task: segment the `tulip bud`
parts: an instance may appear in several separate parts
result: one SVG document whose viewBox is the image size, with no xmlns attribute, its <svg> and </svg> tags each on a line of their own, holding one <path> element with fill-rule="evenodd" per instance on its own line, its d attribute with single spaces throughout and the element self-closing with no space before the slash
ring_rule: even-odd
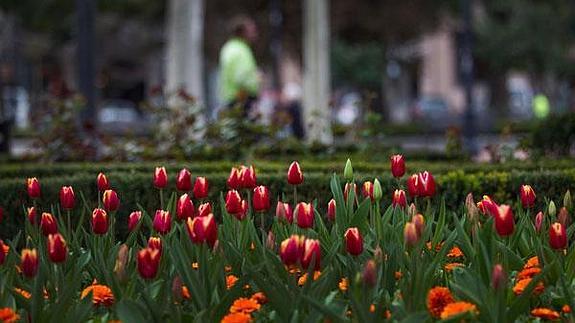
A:
<svg viewBox="0 0 575 323">
<path fill-rule="evenodd" d="M 419 189 L 419 176 L 416 174 L 412 174 L 407 180 L 407 184 L 408 192 L 411 197 L 416 197 L 420 196 Z"/>
<path fill-rule="evenodd" d="M 233 167 L 232 168 L 230 174 L 227 180 L 227 185 L 229 189 L 231 189 L 236 190 L 241 188 L 241 176 L 240 172 L 237 168 Z"/>
<path fill-rule="evenodd" d="M 226 195 L 225 203 L 226 209 L 226 211 L 230 214 L 235 214 L 243 212 L 242 205 L 241 206 L 242 200 L 240 194 L 235 190 L 229 190 Z"/>
<path fill-rule="evenodd" d="M 206 242 L 209 246 L 213 247 L 217 239 L 217 225 L 213 216 L 211 213 L 206 216 L 193 218 L 195 219 L 188 218 L 186 222 L 186 228 L 192 242 L 200 244 Z"/>
<path fill-rule="evenodd" d="M 0 240 L 0 265 L 3 265 L 5 261 L 7 254 L 5 251 L 5 250 L 7 247 L 2 240 L 1 238 Z"/>
<path fill-rule="evenodd" d="M 306 228 L 312 228 L 314 223 L 314 212 L 313 208 L 310 203 L 307 203 L 301 202 L 299 203 L 298 203 L 295 210 L 295 214 L 297 222 L 297 225 L 301 228 L 305 229 Z"/>
<path fill-rule="evenodd" d="M 353 181 L 353 169 L 352 164 L 350 159 L 348 157 L 344 170 L 344 177 L 348 183 Z"/>
<path fill-rule="evenodd" d="M 126 244 L 122 244 L 119 249 L 115 264 L 114 271 L 114 273 L 117 279 L 121 282 L 125 282 L 127 278 L 126 268 L 128 260 L 129 252 L 129 248 Z"/>
<path fill-rule="evenodd" d="M 471 222 L 474 222 L 478 215 L 479 211 L 474 201 L 473 194 L 469 192 L 466 198 L 465 203 L 467 209 L 467 213 L 468 217 Z"/>
<path fill-rule="evenodd" d="M 405 173 L 405 161 L 403 156 L 401 155 L 394 155 L 390 157 L 391 163 L 391 171 L 393 176 L 397 178 L 398 178 L 402 177 Z"/>
<path fill-rule="evenodd" d="M 155 216 L 153 222 L 153 227 L 156 232 L 163 235 L 168 233 L 171 229 L 171 216 L 169 212 L 164 210 L 156 210 Z"/>
<path fill-rule="evenodd" d="M 264 212 L 270 209 L 269 191 L 268 188 L 264 186 L 257 186 L 253 191 L 253 207 L 255 212 Z"/>
<path fill-rule="evenodd" d="M 290 165 L 288 169 L 287 176 L 288 183 L 292 185 L 298 185 L 302 183 L 303 183 L 304 177 L 303 178 L 303 173 L 298 162 L 297 161 L 293 161 Z"/>
<path fill-rule="evenodd" d="M 405 191 L 401 190 L 395 190 L 393 196 L 392 201 L 392 205 L 395 207 L 405 208 L 407 206 L 407 202 L 406 198 Z"/>
<path fill-rule="evenodd" d="M 379 245 L 377 245 L 374 251 L 374 260 L 378 263 L 382 263 L 384 260 L 384 256 L 383 251 Z"/>
<path fill-rule="evenodd" d="M 198 208 L 198 217 L 204 217 L 212 213 L 212 208 L 210 203 L 208 202 L 204 203 L 202 203 Z"/>
<path fill-rule="evenodd" d="M 34 178 L 28 178 L 27 181 L 27 190 L 29 197 L 33 199 L 35 198 L 39 198 L 41 194 L 40 184 L 37 178 L 33 177 Z"/>
<path fill-rule="evenodd" d="M 405 224 L 404 231 L 404 240 L 407 246 L 414 246 L 418 242 L 418 238 L 417 229 L 414 223 L 413 222 L 409 222 Z"/>
<path fill-rule="evenodd" d="M 565 226 L 558 222 L 554 222 L 551 226 L 549 230 L 549 240 L 550 246 L 554 249 L 558 250 L 561 249 L 565 249 L 567 246 L 567 236 Z"/>
<path fill-rule="evenodd" d="M 485 195 L 484 194 L 483 199 L 483 200 L 477 203 L 477 206 L 480 211 L 484 214 L 488 214 L 492 216 L 493 216 L 498 213 L 498 211 L 499 207 L 496 202 L 492 200 L 489 196 Z"/>
<path fill-rule="evenodd" d="M 209 189 L 209 185 L 207 180 L 206 177 L 197 177 L 194 184 L 193 193 L 195 198 L 198 199 L 204 199 L 208 197 Z"/>
<path fill-rule="evenodd" d="M 535 229 L 538 234 L 541 230 L 542 225 L 543 221 L 543 212 L 539 211 L 541 212 L 538 212 L 535 218 Z"/>
<path fill-rule="evenodd" d="M 60 202 L 61 205 L 64 210 L 69 210 L 74 208 L 75 202 L 75 195 L 72 187 L 70 186 L 63 186 L 59 192 Z"/>
<path fill-rule="evenodd" d="M 416 228 L 416 233 L 417 231 L 418 238 L 421 238 L 425 228 L 425 220 L 423 215 L 421 214 L 416 214 L 416 215 L 412 217 L 412 221 L 410 222 L 413 222 Z"/>
<path fill-rule="evenodd" d="M 173 300 L 176 302 L 181 302 L 183 299 L 183 288 L 184 286 L 180 277 L 179 276 L 175 276 L 172 283 L 172 290 Z"/>
<path fill-rule="evenodd" d="M 276 216 L 278 220 L 286 222 L 291 224 L 293 221 L 293 212 L 289 204 L 290 203 L 284 203 L 280 201 L 277 202 L 276 211 Z"/>
<path fill-rule="evenodd" d="M 182 191 L 189 191 L 191 188 L 191 173 L 188 169 L 184 168 L 178 173 L 178 175 L 176 179 L 176 186 L 177 190 Z M 167 175 L 165 183 L 167 184 Z M 156 183 L 155 179 L 153 183 Z M 165 174 L 165 170 L 164 168 L 164 172 Z"/>
<path fill-rule="evenodd" d="M 35 207 L 31 207 L 27 209 L 28 214 L 27 215 L 29 221 L 31 225 L 35 225 L 36 224 L 37 216 L 37 212 Z"/>
<path fill-rule="evenodd" d="M 160 253 L 157 249 L 145 248 L 138 252 L 137 257 L 137 266 L 140 276 L 145 279 L 153 279 L 157 274 L 158 269 L 160 261 Z"/>
<path fill-rule="evenodd" d="M 105 190 L 103 194 L 103 204 L 105 209 L 109 212 L 113 212 L 119 209 L 120 201 L 115 191 L 113 190 Z"/>
<path fill-rule="evenodd" d="M 305 239 L 303 236 L 293 235 L 289 238 L 284 240 L 280 245 L 280 257 L 284 265 L 288 266 L 295 265 L 299 261 L 303 254 Z"/>
<path fill-rule="evenodd" d="M 254 167 L 250 165 L 249 167 L 242 167 L 241 172 L 240 170 L 241 180 L 241 186 L 244 188 L 252 189 L 256 187 L 257 185 L 256 175 Z"/>
<path fill-rule="evenodd" d="M 158 250 L 160 253 L 161 256 L 162 252 L 162 241 L 160 237 L 150 237 L 148 240 L 147 247 L 151 249 Z"/>
<path fill-rule="evenodd" d="M 336 202 L 333 198 L 328 202 L 327 215 L 328 219 L 333 222 L 335 222 L 336 214 Z"/>
<path fill-rule="evenodd" d="M 364 198 L 370 198 L 373 202 L 374 200 L 374 187 L 372 183 L 373 182 L 367 181 L 363 183 L 362 188 L 362 194 Z"/>
<path fill-rule="evenodd" d="M 105 174 L 101 172 L 100 172 L 97 177 L 97 183 L 98 191 L 102 192 L 106 190 L 110 189 L 109 182 Z"/>
<path fill-rule="evenodd" d="M 522 185 L 520 189 L 520 197 L 522 204 L 523 208 L 530 208 L 534 206 L 535 202 L 536 195 L 533 189 L 530 185 Z"/>
<path fill-rule="evenodd" d="M 572 206 L 572 199 L 571 195 L 570 190 L 567 190 L 567 191 L 564 196 L 563 205 L 563 206 L 569 210 L 571 210 Z"/>
<path fill-rule="evenodd" d="M 548 206 L 548 214 L 553 217 L 554 216 L 556 215 L 556 207 L 554 202 L 552 201 L 551 200 Z"/>
<path fill-rule="evenodd" d="M 376 285 L 377 281 L 377 265 L 375 261 L 371 259 L 366 262 L 362 275 L 362 279 L 364 284 L 369 287 L 373 287 Z"/>
<path fill-rule="evenodd" d="M 497 233 L 501 236 L 507 236 L 512 234 L 514 230 L 514 216 L 510 206 L 506 205 L 502 205 L 498 207 L 498 211 L 495 215 L 495 226 Z"/>
<path fill-rule="evenodd" d="M 194 216 L 195 211 L 193 203 L 187 193 L 184 193 L 178 200 L 176 206 L 176 212 L 178 220 L 184 220 L 186 219 Z"/>
<path fill-rule="evenodd" d="M 44 236 L 47 236 L 51 234 L 55 234 L 58 232 L 57 223 L 55 219 L 52 214 L 46 212 L 42 214 L 41 219 L 40 225 L 42 232 Z"/>
<path fill-rule="evenodd" d="M 54 263 L 61 263 L 66 260 L 67 252 L 67 248 L 66 243 L 62 236 L 58 233 L 48 235 L 48 245 L 47 243 L 48 254 L 50 261 Z"/>
<path fill-rule="evenodd" d="M 418 186 L 419 184 L 418 191 L 421 197 L 431 197 L 435 194 L 436 190 L 436 186 L 434 178 L 430 172 L 426 171 L 424 172 L 419 174 L 418 181 Z"/>
<path fill-rule="evenodd" d="M 319 240 L 311 239 L 306 239 L 304 245 L 304 249 L 302 257 L 300 261 L 303 269 L 308 269 L 311 264 L 314 263 L 313 270 L 319 270 L 321 261 L 321 250 Z"/>
<path fill-rule="evenodd" d="M 266 241 L 266 247 L 271 250 L 275 250 L 275 236 L 271 230 L 268 233 Z"/>
<path fill-rule="evenodd" d="M 106 211 L 102 209 L 97 208 L 93 210 L 91 223 L 92 225 L 92 231 L 94 234 L 101 235 L 107 233 L 108 229 L 108 217 Z"/>
<path fill-rule="evenodd" d="M 24 276 L 28 278 L 32 278 L 36 275 L 38 271 L 39 263 L 36 249 L 23 249 L 21 253 L 21 263 L 20 267 Z"/>
<path fill-rule="evenodd" d="M 135 211 L 131 213 L 128 218 L 128 229 L 130 232 L 134 231 L 138 224 L 142 216 L 142 215 L 141 211 Z"/>
<path fill-rule="evenodd" d="M 493 269 L 492 274 L 492 287 L 496 290 L 498 290 L 504 287 L 506 283 L 506 275 L 503 268 L 501 264 L 496 264 Z"/>
<path fill-rule="evenodd" d="M 153 183 L 155 187 L 159 189 L 163 189 L 167 186 L 168 180 L 167 173 L 165 167 L 156 167 L 155 170 L 153 178 Z"/>
<path fill-rule="evenodd" d="M 558 222 L 562 224 L 564 227 L 568 227 L 571 221 L 570 222 L 569 214 L 566 208 L 564 207 L 562 207 L 559 211 L 559 213 L 557 217 Z"/>
<path fill-rule="evenodd" d="M 354 196 L 354 200 L 356 200 L 358 195 L 356 183 L 346 183 L 345 185 L 343 195 L 344 193 L 344 200 L 347 201 L 348 199 L 349 192 L 352 192 L 353 190 Z"/>
<path fill-rule="evenodd" d="M 354 256 L 360 255 L 363 251 L 363 239 L 361 234 L 357 227 L 349 228 L 345 232 L 344 236 L 346 247 L 347 252 Z"/>
<path fill-rule="evenodd" d="M 375 201 L 379 201 L 381 200 L 383 196 L 382 189 L 381 185 L 378 179 L 376 179 L 378 178 L 374 179 L 373 190 L 373 196 Z"/>
</svg>

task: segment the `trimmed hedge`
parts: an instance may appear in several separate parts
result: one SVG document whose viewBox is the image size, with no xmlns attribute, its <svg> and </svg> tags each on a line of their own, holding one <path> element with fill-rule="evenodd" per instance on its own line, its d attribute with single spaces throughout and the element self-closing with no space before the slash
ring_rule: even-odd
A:
<svg viewBox="0 0 575 323">
<path fill-rule="evenodd" d="M 464 200 L 467 193 L 472 192 L 478 200 L 483 193 L 491 195 L 499 202 L 516 203 L 520 184 L 531 184 L 538 195 L 538 202 L 542 204 L 545 198 L 561 201 L 562 195 L 569 189 L 573 191 L 575 187 L 575 168 L 562 169 L 534 171 L 480 171 L 473 173 L 467 173 L 462 170 L 450 171 L 443 173 L 433 173 L 440 188 L 439 192 L 446 200 L 447 205 L 456 207 Z M 150 213 L 159 207 L 158 191 L 151 185 L 151 172 L 148 168 L 145 173 L 140 172 L 114 171 L 107 172 L 111 185 L 118 193 L 121 200 L 121 207 L 117 214 L 120 227 L 125 226 L 127 215 L 134 210 L 138 210 L 138 203 Z M 72 185 L 77 195 L 77 206 L 83 205 L 81 194 L 88 200 L 90 209 L 96 207 L 98 194 L 95 182 L 97 171 L 76 173 L 72 168 L 65 172 L 61 172 L 60 176 L 40 177 L 42 197 L 38 202 L 39 209 L 44 211 L 58 207 L 58 195 L 60 187 L 64 185 Z M 14 235 L 26 219 L 24 207 L 33 205 L 27 196 L 23 176 L 16 178 L 0 180 L 0 204 L 5 210 L 4 221 L 0 227 L 0 238 Z M 329 185 L 331 174 L 305 172 L 305 182 L 298 187 L 298 198 L 304 201 L 317 200 L 320 213 L 324 214 L 327 201 L 332 197 Z M 285 172 L 282 167 L 281 171 L 258 172 L 258 183 L 269 187 L 271 194 L 273 210 L 279 194 L 284 194 L 288 201 L 292 201 L 292 187 L 286 183 Z M 215 214 L 219 213 L 220 194 L 227 189 L 225 183 L 228 175 L 227 171 L 207 174 L 210 187 L 210 199 L 213 204 Z M 389 205 L 393 191 L 397 186 L 397 181 L 385 172 L 383 177 L 378 176 L 384 192 L 383 207 Z M 356 172 L 356 181 L 359 185 L 366 180 L 373 180 L 372 176 L 366 177 L 367 173 L 382 174 L 382 171 Z M 168 191 L 175 192 L 174 182 L 172 178 Z M 194 175 L 206 175 L 197 171 Z M 402 184 L 405 188 L 405 175 Z M 74 213 L 80 213 L 77 208 Z"/>
</svg>

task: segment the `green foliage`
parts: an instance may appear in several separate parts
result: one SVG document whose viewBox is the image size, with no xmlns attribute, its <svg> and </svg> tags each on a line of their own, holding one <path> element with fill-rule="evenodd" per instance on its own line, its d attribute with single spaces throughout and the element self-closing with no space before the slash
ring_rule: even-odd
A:
<svg viewBox="0 0 575 323">
<path fill-rule="evenodd" d="M 384 68 L 384 51 L 381 44 L 375 43 L 351 44 L 341 41 L 335 41 L 332 47 L 331 58 L 332 71 L 334 82 L 339 86 L 352 84 L 361 88 L 377 89 L 381 86 L 382 78 L 381 74 Z"/>
<path fill-rule="evenodd" d="M 575 144 L 575 113 L 569 113 L 564 115 L 553 115 L 542 121 L 534 128 L 530 134 L 529 141 L 529 147 L 539 156 L 569 156 L 571 147 Z"/>
</svg>

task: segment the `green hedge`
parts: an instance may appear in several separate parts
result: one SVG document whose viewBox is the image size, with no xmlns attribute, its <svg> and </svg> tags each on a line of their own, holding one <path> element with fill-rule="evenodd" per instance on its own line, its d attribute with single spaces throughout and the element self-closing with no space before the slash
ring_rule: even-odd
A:
<svg viewBox="0 0 575 323">
<path fill-rule="evenodd" d="M 552 170 L 530 171 L 481 171 L 474 173 L 466 173 L 462 170 L 451 171 L 441 174 L 436 172 L 435 176 L 439 186 L 439 193 L 444 196 L 449 206 L 456 207 L 464 200 L 467 193 L 473 192 L 478 200 L 482 194 L 492 195 L 499 202 L 513 203 L 517 201 L 517 194 L 521 184 L 529 184 L 533 186 L 538 196 L 538 202 L 542 203 L 547 198 L 559 201 L 566 190 L 575 191 L 575 168 Z M 151 213 L 159 207 L 158 191 L 151 185 L 151 171 L 142 172 L 110 171 L 108 175 L 111 185 L 118 193 L 121 200 L 121 207 L 118 213 L 120 225 L 125 225 L 125 217 L 132 211 L 138 209 L 138 203 Z M 58 205 L 58 193 L 61 186 L 72 185 L 76 192 L 78 205 L 82 205 L 80 193 L 88 200 L 90 210 L 96 206 L 98 193 L 95 182 L 96 173 L 76 173 L 71 170 L 52 177 L 40 177 L 43 195 L 39 203 L 41 210 L 47 210 Z M 24 183 L 24 177 L 0 180 L 0 204 L 5 210 L 4 222 L 0 226 L 0 237 L 13 236 L 22 225 L 25 219 L 24 206 L 31 206 L 31 201 L 28 199 Z M 299 200 L 317 200 L 320 211 L 324 213 L 326 203 L 332 196 L 329 186 L 331 174 L 325 173 L 306 173 L 304 183 L 298 187 Z M 291 201 L 292 189 L 286 182 L 284 170 L 274 172 L 259 172 L 258 183 L 268 186 L 271 192 L 273 209 L 278 196 L 283 193 Z M 382 184 L 384 195 L 383 207 L 389 205 L 393 191 L 397 186 L 397 181 L 386 172 L 373 172 L 356 173 L 357 184 L 367 180 L 373 180 L 373 176 L 365 177 L 370 173 L 376 175 Z M 218 213 L 220 192 L 224 191 L 228 172 L 209 173 L 208 178 L 210 185 L 210 200 L 213 201 L 215 213 Z M 175 192 L 174 180 L 167 191 Z M 197 171 L 194 175 L 205 175 Z"/>
</svg>

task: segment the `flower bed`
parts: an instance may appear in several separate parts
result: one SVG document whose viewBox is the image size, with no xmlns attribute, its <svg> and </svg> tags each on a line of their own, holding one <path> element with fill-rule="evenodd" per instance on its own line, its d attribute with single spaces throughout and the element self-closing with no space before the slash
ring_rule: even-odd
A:
<svg viewBox="0 0 575 323">
<path fill-rule="evenodd" d="M 134 322 L 157 321 L 221 321 L 226 322 L 271 321 L 329 321 L 474 320 L 497 322 L 533 319 L 571 319 L 575 288 L 575 248 L 569 243 L 575 230 L 569 215 L 573 211 L 570 194 L 558 193 L 573 184 L 574 171 L 476 173 L 471 181 L 463 172 L 453 172 L 435 177 L 425 170 L 406 177 L 404 159 L 395 155 L 391 163 L 391 174 L 366 182 L 359 181 L 348 160 L 342 182 L 337 175 L 309 174 L 295 162 L 280 174 L 257 174 L 254 167 L 242 167 L 218 178 L 193 176 L 186 170 L 179 171 L 175 181 L 167 176 L 172 172 L 161 167 L 147 176 L 122 172 L 109 176 L 92 174 L 88 185 L 87 175 L 42 179 L 29 178 L 21 194 L 7 194 L 4 201 L 16 200 L 21 211 L 2 215 L 1 223 L 14 226 L 0 246 L 0 319 L 11 322 L 23 317 L 36 321 L 62 320 L 79 322 L 88 320 Z M 465 196 L 469 186 L 477 193 L 495 194 L 474 201 L 471 195 L 459 204 L 448 196 Z M 552 181 L 556 203 L 550 203 L 539 185 Z M 497 199 L 503 182 L 515 187 L 513 198 L 504 187 L 505 199 Z M 2 181 L 2 192 L 14 182 Z M 315 191 L 319 181 L 328 188 Z M 498 204 L 507 199 L 511 204 Z"/>
</svg>

